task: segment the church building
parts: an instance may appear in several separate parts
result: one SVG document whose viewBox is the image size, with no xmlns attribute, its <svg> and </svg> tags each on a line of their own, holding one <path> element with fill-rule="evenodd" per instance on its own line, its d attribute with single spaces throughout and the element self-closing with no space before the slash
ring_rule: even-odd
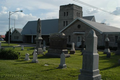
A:
<svg viewBox="0 0 120 80">
<path fill-rule="evenodd" d="M 82 6 L 81 8 L 80 6 L 73 4 L 69 4 L 67 5 L 62 5 L 60 6 L 59 15 L 59 19 L 53 19 L 41 20 L 41 28 L 43 40 L 44 40 L 49 43 L 49 35 L 55 33 L 65 33 L 67 37 L 67 43 L 70 44 L 73 42 L 75 43 L 76 47 L 78 47 L 82 44 L 81 43 L 82 38 L 85 38 L 87 34 L 91 29 L 95 30 L 96 34 L 98 37 L 98 46 L 104 46 L 105 44 L 104 45 L 106 35 L 108 35 L 108 36 L 110 40 L 110 46 L 115 46 L 113 47 L 117 46 L 117 41 L 118 35 L 120 32 L 120 28 L 112 27 L 113 26 L 108 26 L 104 24 L 99 23 L 95 21 L 95 17 L 93 16 L 83 16 Z M 21 35 L 22 33 L 23 38 L 23 42 L 28 43 L 35 43 L 35 39 L 37 32 L 37 20 L 35 21 L 28 21 L 27 23 L 22 30 Z"/>
</svg>

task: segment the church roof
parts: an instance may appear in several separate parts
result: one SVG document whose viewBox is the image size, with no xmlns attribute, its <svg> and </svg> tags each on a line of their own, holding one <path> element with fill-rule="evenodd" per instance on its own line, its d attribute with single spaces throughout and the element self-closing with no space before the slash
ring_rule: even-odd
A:
<svg viewBox="0 0 120 80">
<path fill-rule="evenodd" d="M 84 19 L 92 21 L 92 18 L 93 20 L 94 16 L 83 16 L 85 17 L 81 17 Z"/>
<path fill-rule="evenodd" d="M 101 33 L 101 34 L 103 33 L 112 34 L 110 33 L 115 34 L 113 33 L 117 34 L 120 33 L 120 28 L 115 27 L 111 26 L 107 26 L 107 25 L 96 22 L 88 20 L 81 18 L 77 18 L 73 21 L 67 26 L 60 31 L 58 32 L 60 33 L 65 30 L 72 24 L 78 20 L 89 26 L 93 29 Z"/>
<path fill-rule="evenodd" d="M 12 33 L 16 30 L 17 31 L 21 34 L 22 30 L 23 29 L 17 28 L 16 27 Z"/>
<path fill-rule="evenodd" d="M 41 20 L 41 29 L 42 35 L 48 35 L 53 33 L 57 33 L 58 31 L 58 19 L 50 19 L 48 20 Z M 36 35 L 37 33 L 36 29 L 37 31 L 37 20 L 35 21 L 28 21 L 26 25 L 24 27 L 22 33 L 22 35 Z"/>
</svg>

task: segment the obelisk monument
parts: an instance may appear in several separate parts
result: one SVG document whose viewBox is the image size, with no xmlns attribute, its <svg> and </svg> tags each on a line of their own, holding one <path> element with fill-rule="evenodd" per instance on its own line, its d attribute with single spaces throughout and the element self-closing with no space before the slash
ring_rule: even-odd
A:
<svg viewBox="0 0 120 80">
<path fill-rule="evenodd" d="M 42 40 L 41 33 L 41 23 L 40 19 L 38 19 L 37 24 L 37 34 L 35 40 L 36 40 L 36 44 L 37 54 L 43 54 L 43 51 L 41 45 Z"/>
</svg>

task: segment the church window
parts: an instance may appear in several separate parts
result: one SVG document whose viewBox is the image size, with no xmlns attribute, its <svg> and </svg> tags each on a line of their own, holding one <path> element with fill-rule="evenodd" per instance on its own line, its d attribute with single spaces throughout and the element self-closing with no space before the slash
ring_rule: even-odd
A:
<svg viewBox="0 0 120 80">
<path fill-rule="evenodd" d="M 68 25 L 68 21 L 66 21 L 66 27 Z"/>
<path fill-rule="evenodd" d="M 76 26 L 79 28 L 82 26 L 80 25 Z"/>
<path fill-rule="evenodd" d="M 69 34 L 68 38 L 68 42 L 72 41 L 71 40 L 71 36 Z"/>
<path fill-rule="evenodd" d="M 63 26 L 67 26 L 65 24 L 65 21 L 63 21 Z"/>
<path fill-rule="evenodd" d="M 67 11 L 67 15 L 68 17 L 68 13 Z"/>
<path fill-rule="evenodd" d="M 65 17 L 65 13 L 64 11 L 64 15 Z"/>
</svg>

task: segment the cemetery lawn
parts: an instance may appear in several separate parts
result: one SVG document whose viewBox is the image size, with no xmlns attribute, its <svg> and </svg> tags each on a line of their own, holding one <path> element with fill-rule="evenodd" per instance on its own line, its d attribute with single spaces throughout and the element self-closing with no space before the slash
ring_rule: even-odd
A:
<svg viewBox="0 0 120 80">
<path fill-rule="evenodd" d="M 60 63 L 60 58 L 48 58 L 42 55 L 38 55 L 38 59 L 39 63 L 31 63 L 32 59 L 32 53 L 34 48 L 30 47 L 25 47 L 24 51 L 21 51 L 21 47 L 18 47 L 14 49 L 22 54 L 21 55 L 18 60 L 0 60 L 0 80 L 77 80 L 80 73 L 80 69 L 82 68 L 82 56 L 80 51 L 78 50 L 77 49 L 76 54 L 71 54 L 71 57 L 67 58 L 66 57 L 66 62 L 67 68 L 63 69 L 57 69 Z M 102 76 L 102 80 L 120 80 L 120 65 L 118 63 L 118 59 L 120 59 L 120 56 L 114 55 L 114 53 L 113 52 L 111 58 L 106 58 L 106 54 L 103 54 L 103 52 L 99 52 L 99 65 L 100 73 Z M 28 61 L 24 61 L 25 55 L 27 53 L 31 54 L 30 55 L 30 60 Z M 44 54 L 48 52 L 46 50 L 46 52 Z"/>
<path fill-rule="evenodd" d="M 19 44 L 14 43 L 10 43 L 10 45 L 7 45 L 9 44 L 5 41 L 0 41 L 1 42 L 1 46 L 7 47 L 10 46 L 17 46 Z"/>
</svg>

